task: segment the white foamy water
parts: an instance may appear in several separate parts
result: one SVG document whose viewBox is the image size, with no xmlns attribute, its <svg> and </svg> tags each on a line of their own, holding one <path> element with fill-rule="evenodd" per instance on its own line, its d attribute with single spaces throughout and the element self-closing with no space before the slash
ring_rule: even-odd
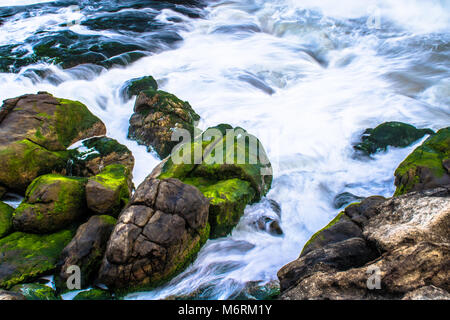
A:
<svg viewBox="0 0 450 320">
<path fill-rule="evenodd" d="M 244 217 L 229 237 L 207 242 L 195 262 L 184 272 L 166 285 L 149 292 L 130 294 L 129 299 L 158 299 L 174 295 L 187 295 L 200 288 L 204 298 L 226 299 L 233 296 L 249 281 L 259 281 L 263 284 L 276 278 L 276 273 L 282 266 L 298 257 L 303 245 L 313 233 L 328 223 L 340 211 L 333 207 L 333 199 L 339 193 L 350 192 L 359 196 L 381 195 L 390 197 L 394 190 L 394 169 L 419 143 L 404 149 L 390 149 L 371 160 L 354 158 L 352 144 L 366 128 L 375 126 L 385 121 L 403 121 L 417 126 L 437 129 L 450 125 L 449 90 L 449 1 L 322 1 L 320 7 L 313 1 L 274 0 L 222 1 L 208 7 L 206 19 L 192 20 L 184 17 L 186 30 L 180 33 L 184 40 L 178 48 L 144 58 L 129 66 L 100 72 L 86 66 L 64 71 L 54 66 L 49 67 L 63 82 L 57 86 L 45 81 L 34 82 L 20 74 L 0 74 L 0 95 L 3 99 L 37 91 L 47 91 L 57 96 L 81 101 L 106 123 L 109 135 L 127 145 L 137 159 L 134 174 L 135 185 L 139 184 L 160 161 L 142 147 L 126 139 L 129 118 L 132 113 L 133 101 L 124 103 L 119 96 L 119 89 L 127 79 L 153 74 L 162 89 L 188 101 L 202 117 L 200 124 L 202 129 L 222 123 L 240 126 L 260 138 L 274 167 L 274 179 L 271 191 L 262 202 L 247 207 Z M 256 230 L 252 225 L 261 216 L 275 216 L 267 199 L 275 200 L 281 207 L 281 226 L 285 234 L 280 237 Z M 380 13 L 378 30 L 367 22 L 373 12 Z M 163 21 L 180 14 L 165 9 L 158 17 Z M 0 27 L 0 34 L 12 26 L 7 23 Z M 32 26 L 34 22 L 30 19 L 22 29 Z"/>
</svg>

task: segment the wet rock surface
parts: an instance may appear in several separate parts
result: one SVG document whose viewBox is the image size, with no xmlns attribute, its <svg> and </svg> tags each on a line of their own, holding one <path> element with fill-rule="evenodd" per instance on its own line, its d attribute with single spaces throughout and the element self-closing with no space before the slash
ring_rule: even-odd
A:
<svg viewBox="0 0 450 320">
<path fill-rule="evenodd" d="M 333 225 L 319 232 L 310 241 L 298 259 L 283 267 L 278 273 L 281 286 L 281 299 L 440 299 L 448 296 L 450 285 L 449 281 L 450 271 L 448 256 L 450 252 L 450 239 L 448 233 L 450 225 L 450 186 L 416 192 L 384 200 L 380 197 L 371 197 L 358 204 L 349 206 L 338 217 Z M 379 285 L 372 277 L 376 271 L 379 278 Z M 343 226 L 349 223 L 353 224 L 351 228 Z"/>
<path fill-rule="evenodd" d="M 108 243 L 106 251 L 99 274 L 99 281 L 114 289 L 128 289 L 140 287 L 152 287 L 165 281 L 184 269 L 194 258 L 209 236 L 208 214 L 209 202 L 198 190 L 175 179 L 160 180 L 151 178 L 147 178 L 138 188 L 129 205 L 121 214 Z"/>
</svg>

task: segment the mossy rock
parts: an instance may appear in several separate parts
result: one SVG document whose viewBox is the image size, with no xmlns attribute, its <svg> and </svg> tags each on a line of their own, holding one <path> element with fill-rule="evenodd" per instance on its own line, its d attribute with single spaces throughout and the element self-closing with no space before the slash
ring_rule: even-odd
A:
<svg viewBox="0 0 450 320">
<path fill-rule="evenodd" d="M 361 138 L 362 142 L 354 146 L 355 150 L 359 150 L 368 155 L 381 151 L 385 151 L 388 146 L 399 147 L 407 147 L 424 136 L 434 134 L 434 131 L 430 129 L 420 129 L 408 124 L 400 122 L 386 122 L 373 129 L 367 129 L 363 134 Z"/>
<path fill-rule="evenodd" d="M 0 288 L 8 289 L 17 284 L 32 280 L 44 275 L 50 274 L 55 270 L 58 259 L 63 249 L 70 241 L 74 234 L 74 230 L 63 230 L 53 234 L 40 235 L 15 232 L 0 240 L 0 255 L 1 259 L 0 268 Z"/>
<path fill-rule="evenodd" d="M 304 246 L 300 255 L 301 257 L 314 250 L 322 248 L 329 244 L 335 243 L 346 240 L 352 238 L 362 238 L 362 232 L 361 228 L 352 221 L 349 216 L 346 215 L 345 211 L 341 212 L 331 221 L 323 228 L 315 233 L 307 242 Z"/>
<path fill-rule="evenodd" d="M 249 182 L 238 179 L 223 180 L 215 183 L 203 178 L 188 178 L 182 182 L 197 187 L 203 194 L 206 198 L 210 199 L 209 217 L 209 221 L 212 231 L 210 235 L 211 239 L 217 238 L 225 236 L 231 232 L 233 228 L 237 225 L 247 204 L 251 203 L 255 197 L 256 193 Z"/>
<path fill-rule="evenodd" d="M 16 230 L 35 233 L 50 233 L 64 228 L 81 218 L 86 213 L 86 203 L 85 190 L 86 178 L 68 177 L 56 174 L 50 174 L 39 177 L 33 181 L 27 189 L 24 201 L 18 206 L 13 215 L 13 223 Z"/>
<path fill-rule="evenodd" d="M 15 285 L 10 291 L 15 292 L 22 294 L 27 300 L 61 300 L 61 298 L 51 287 L 41 284 L 34 283 L 30 284 L 23 284 Z"/>
<path fill-rule="evenodd" d="M 12 232 L 13 228 L 12 218 L 14 210 L 13 208 L 6 204 L 0 201 L 0 238 L 2 238 L 6 236 Z"/>
<path fill-rule="evenodd" d="M 394 195 L 397 196 L 413 191 L 418 191 L 444 185 L 450 184 L 449 166 L 450 148 L 450 127 L 439 130 L 436 134 L 431 136 L 412 152 L 399 166 L 395 172 L 395 180 L 396 190 Z"/>
<path fill-rule="evenodd" d="M 0 172 L 0 182 L 8 186 L 8 188 L 22 195 L 28 186 L 36 177 L 49 173 L 53 171 L 58 172 L 65 172 L 69 156 L 66 151 L 50 151 L 28 140 L 24 139 L 7 145 L 0 145 L 0 166 L 3 168 Z"/>
<path fill-rule="evenodd" d="M 108 291 L 100 289 L 91 289 L 89 290 L 80 292 L 72 299 L 75 300 L 114 300 L 114 298 L 112 294 Z"/>
<path fill-rule="evenodd" d="M 196 134 L 195 123 L 201 117 L 195 112 L 188 102 L 178 99 L 175 95 L 159 90 L 148 89 L 140 92 L 136 100 L 134 108 L 134 113 L 130 119 L 130 125 L 128 133 L 128 138 L 136 141 L 140 144 L 147 146 L 148 150 L 154 150 L 160 158 L 164 158 L 171 154 L 172 150 L 178 143 L 178 141 L 173 141 L 172 136 L 175 131 L 180 129 L 187 130 L 192 137 Z"/>
<path fill-rule="evenodd" d="M 134 158 L 130 150 L 124 145 L 120 144 L 117 140 L 107 137 L 94 137 L 83 141 L 81 146 L 71 151 L 72 170 L 71 171 L 72 175 L 83 176 L 85 177 L 99 174 L 102 169 L 107 166 L 113 164 L 121 164 L 127 167 L 130 172 L 132 172 L 134 165 Z"/>
<path fill-rule="evenodd" d="M 119 164 L 114 164 L 106 167 L 98 174 L 96 176 L 89 178 L 86 188 L 86 197 L 88 208 L 99 214 L 109 214 L 117 217 L 120 212 L 126 205 L 129 201 L 132 188 L 131 174 L 128 168 Z"/>
<path fill-rule="evenodd" d="M 0 199 L 2 199 L 7 192 L 7 189 L 1 186 L 0 187 Z"/>
<path fill-rule="evenodd" d="M 130 80 L 125 83 L 121 90 L 122 94 L 125 98 L 131 99 L 133 96 L 137 96 L 141 92 L 147 90 L 156 90 L 158 89 L 158 85 L 155 79 L 151 76 L 146 76 L 142 77 L 133 79 Z"/>
<path fill-rule="evenodd" d="M 68 147 L 77 141 L 106 133 L 106 129 L 101 120 L 92 114 L 85 105 L 77 101 L 57 98 L 48 93 L 42 92 L 35 95 L 26 95 L 5 101 L 0 109 L 0 129 L 2 133 L 0 137 L 0 164 L 3 169 L 0 173 L 0 184 L 10 190 L 23 194 L 26 188 L 37 176 L 54 172 L 65 173 L 69 156 Z"/>
<path fill-rule="evenodd" d="M 174 160 L 174 152 L 161 167 L 157 178 L 163 179 L 170 178 L 176 178 L 186 183 L 197 187 L 211 202 L 209 220 L 211 227 L 211 239 L 227 235 L 239 221 L 244 212 L 246 205 L 259 201 L 270 189 L 272 181 L 272 169 L 265 151 L 257 138 L 249 134 L 241 128 L 234 128 L 225 124 L 214 127 L 210 128 L 204 132 L 202 140 L 197 139 L 190 143 L 183 145 L 176 151 L 184 161 Z"/>
</svg>

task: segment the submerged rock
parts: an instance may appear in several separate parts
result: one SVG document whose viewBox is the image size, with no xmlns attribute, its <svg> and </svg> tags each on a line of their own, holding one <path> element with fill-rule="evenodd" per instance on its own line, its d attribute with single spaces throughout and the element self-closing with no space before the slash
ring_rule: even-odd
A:
<svg viewBox="0 0 450 320">
<path fill-rule="evenodd" d="M 17 284 L 31 280 L 41 276 L 49 274 L 56 269 L 56 264 L 63 249 L 70 241 L 75 233 L 71 230 L 63 230 L 53 234 L 40 235 L 15 232 L 0 240 L 0 255 L 1 259 L 0 268 L 0 288 L 4 288 L 8 289 Z"/>
<path fill-rule="evenodd" d="M 439 186 L 450 184 L 450 126 L 439 131 L 431 136 L 412 152 L 399 166 L 395 172 L 395 183 L 396 187 L 395 195 L 401 195 L 413 191 L 418 191 Z"/>
<path fill-rule="evenodd" d="M 65 173 L 70 153 L 65 149 L 77 141 L 91 137 L 105 134 L 106 129 L 103 123 L 88 110 L 86 106 L 79 102 L 54 97 L 48 93 L 42 92 L 37 94 L 26 95 L 13 99 L 5 100 L 0 110 L 0 129 L 2 133 L 0 137 L 0 165 L 2 169 L 0 173 L 0 185 L 12 191 L 23 193 L 31 182 L 37 177 L 44 174 L 55 172 Z"/>
<path fill-rule="evenodd" d="M 351 203 L 358 202 L 364 199 L 363 197 L 357 196 L 349 192 L 344 192 L 335 196 L 335 197 L 333 201 L 333 205 L 335 209 L 339 209 Z"/>
<path fill-rule="evenodd" d="M 81 218 L 86 212 L 86 203 L 85 190 L 86 178 L 67 177 L 55 174 L 50 174 L 36 178 L 28 188 L 24 200 L 14 212 L 13 223 L 15 229 L 19 231 L 38 233 L 50 233 L 64 228 Z"/>
<path fill-rule="evenodd" d="M 112 289 L 127 291 L 153 287 L 166 281 L 183 270 L 188 264 L 192 262 L 200 249 L 209 237 L 208 212 L 209 202 L 196 188 L 182 183 L 175 179 L 159 180 L 148 177 L 138 188 L 129 205 L 121 214 L 108 243 L 106 251 L 99 274 L 99 281 Z"/>
<path fill-rule="evenodd" d="M 160 178 L 176 178 L 186 183 L 197 187 L 210 202 L 209 222 L 211 226 L 211 239 L 227 235 L 237 224 L 244 212 L 246 205 L 260 200 L 270 189 L 272 180 L 272 168 L 264 149 L 257 138 L 249 134 L 241 128 L 234 128 L 228 125 L 223 124 L 206 130 L 203 134 L 203 140 L 196 140 L 180 147 L 176 152 L 184 152 L 183 159 L 180 164 L 174 162 L 174 154 L 153 171 L 152 176 Z M 214 140 L 210 139 L 211 135 L 215 136 Z"/>
<path fill-rule="evenodd" d="M 26 300 L 61 300 L 61 297 L 57 295 L 55 291 L 50 287 L 42 284 L 33 283 L 29 284 L 22 284 L 14 286 L 11 290 L 13 292 L 19 293 L 24 296 Z"/>
<path fill-rule="evenodd" d="M 283 267 L 278 273 L 281 285 L 281 299 L 398 299 L 407 298 L 418 299 L 425 295 L 430 299 L 438 299 L 449 294 L 450 269 L 448 263 L 450 240 L 448 232 L 450 225 L 450 186 L 419 192 L 413 192 L 405 195 L 384 200 L 380 197 L 367 198 L 359 205 L 348 206 L 338 217 L 332 227 L 327 228 L 328 233 L 321 232 L 312 239 L 298 259 Z M 352 232 L 348 232 L 349 228 L 336 227 L 344 220 L 348 223 L 353 223 Z M 439 289 L 430 290 L 430 285 Z"/>
<path fill-rule="evenodd" d="M 13 216 L 14 209 L 8 205 L 0 201 L 0 239 L 6 236 L 12 232 L 13 230 L 12 216 Z"/>
<path fill-rule="evenodd" d="M 73 175 L 87 177 L 99 174 L 103 169 L 105 167 L 112 164 L 120 164 L 126 167 L 131 173 L 133 170 L 135 160 L 130 150 L 125 146 L 113 139 L 108 137 L 93 137 L 82 142 L 82 146 L 72 151 L 71 159 L 73 162 L 71 173 Z"/>
<path fill-rule="evenodd" d="M 385 151 L 388 146 L 399 147 L 406 147 L 428 134 L 435 134 L 431 129 L 418 129 L 411 125 L 400 122 L 386 122 L 373 129 L 367 129 L 363 134 L 361 138 L 362 142 L 354 146 L 354 148 L 368 155 L 381 151 Z"/>
<path fill-rule="evenodd" d="M 85 288 L 94 280 L 98 273 L 103 256 L 106 250 L 106 244 L 115 226 L 116 220 L 110 216 L 93 216 L 85 223 L 80 226 L 77 231 L 74 238 L 70 242 L 64 249 L 61 254 L 59 262 L 60 270 L 55 280 L 59 289 L 63 290 L 68 277 L 72 274 L 67 273 L 67 269 L 71 266 L 75 265 L 79 267 L 81 272 L 81 287 Z"/>
<path fill-rule="evenodd" d="M 187 130 L 194 137 L 194 123 L 201 118 L 192 108 L 188 102 L 182 101 L 175 96 L 167 92 L 148 89 L 139 93 L 134 108 L 134 113 L 130 119 L 130 125 L 128 135 L 129 138 L 156 151 L 160 158 L 164 158 L 171 154 L 172 150 L 179 142 L 177 141 L 172 141 L 172 134 L 177 128 Z"/>
<path fill-rule="evenodd" d="M 87 205 L 89 209 L 98 214 L 107 214 L 117 217 L 120 212 L 128 202 L 132 191 L 132 183 L 130 171 L 125 166 L 118 164 L 107 166 L 97 175 L 88 179 L 86 186 L 86 195 Z"/>
</svg>

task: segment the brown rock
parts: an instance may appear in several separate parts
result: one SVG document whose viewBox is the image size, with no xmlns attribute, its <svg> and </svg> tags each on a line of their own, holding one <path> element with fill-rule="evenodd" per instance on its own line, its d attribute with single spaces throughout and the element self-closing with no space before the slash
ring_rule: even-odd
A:
<svg viewBox="0 0 450 320">
<path fill-rule="evenodd" d="M 209 206 L 209 201 L 194 187 L 182 183 L 175 179 L 160 180 L 147 178 L 138 188 L 128 207 L 122 213 L 108 243 L 106 253 L 99 274 L 100 281 L 111 288 L 126 290 L 150 287 L 160 284 L 184 269 L 195 257 L 197 253 L 209 236 L 209 227 L 207 223 Z"/>
</svg>

